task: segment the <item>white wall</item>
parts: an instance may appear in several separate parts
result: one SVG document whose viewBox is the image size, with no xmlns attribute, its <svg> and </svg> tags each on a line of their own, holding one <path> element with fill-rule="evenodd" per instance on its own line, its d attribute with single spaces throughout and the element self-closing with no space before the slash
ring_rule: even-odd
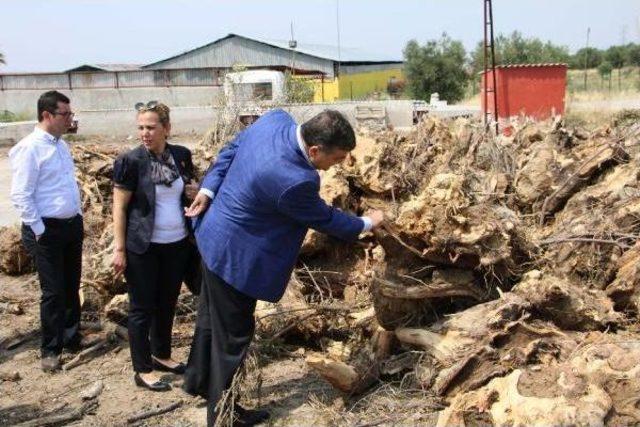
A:
<svg viewBox="0 0 640 427">
<path fill-rule="evenodd" d="M 389 124 L 396 128 L 406 128 L 412 126 L 412 116 L 413 106 L 412 101 L 406 100 L 399 101 L 343 102 L 315 104 L 291 105 L 282 107 L 291 113 L 298 122 L 302 123 L 325 109 L 336 109 L 345 115 L 355 127 L 355 109 L 357 105 L 380 105 L 385 107 Z M 128 108 L 112 109 L 78 109 L 72 102 L 72 107 L 78 112 L 77 117 L 79 121 L 78 135 L 102 135 L 119 137 L 132 135 L 136 133 L 135 113 L 132 102 Z M 213 106 L 176 106 L 169 102 L 171 110 L 172 134 L 193 133 L 202 134 L 207 131 L 218 112 Z M 33 122 L 27 125 L 21 124 L 0 124 L 0 140 L 10 144 L 16 142 L 32 130 Z M 459 113 L 460 107 L 451 106 L 446 109 L 431 114 L 445 117 Z M 469 114 L 478 115 L 477 109 L 470 109 Z M 108 100 L 104 99 L 95 102 L 105 104 Z"/>
<path fill-rule="evenodd" d="M 170 108 L 192 106 L 210 106 L 215 104 L 222 91 L 220 86 L 203 86 L 187 87 L 174 87 L 119 88 L 59 90 L 70 98 L 72 109 L 77 112 L 101 110 L 114 110 L 131 109 L 136 102 L 153 100 L 157 100 L 167 104 Z M 16 114 L 27 113 L 36 118 L 37 105 L 37 99 L 46 90 L 5 90 L 0 92 L 0 110 L 8 110 Z"/>
<path fill-rule="evenodd" d="M 132 108 L 125 111 L 109 111 L 103 110 L 83 111 L 78 114 L 79 124 L 78 134 L 91 135 L 98 134 L 118 136 L 132 135 L 135 131 L 135 112 Z M 171 111 L 172 133 L 178 134 L 185 133 L 205 133 L 210 126 L 217 112 L 215 108 L 210 106 L 195 106 L 193 107 L 172 107 Z M 282 106 L 299 122 L 304 122 L 325 109 L 333 109 L 341 111 L 355 127 L 355 108 L 358 103 L 346 102 L 333 103 L 311 104 Z M 374 101 L 365 104 L 380 104 L 386 107 L 388 122 L 395 127 L 407 127 L 412 125 L 412 101 Z"/>
</svg>

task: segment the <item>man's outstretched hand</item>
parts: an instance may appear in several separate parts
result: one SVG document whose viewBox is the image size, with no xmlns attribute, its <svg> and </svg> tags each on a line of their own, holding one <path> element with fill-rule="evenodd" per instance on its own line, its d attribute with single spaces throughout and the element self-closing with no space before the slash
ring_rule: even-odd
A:
<svg viewBox="0 0 640 427">
<path fill-rule="evenodd" d="M 384 214 L 382 210 L 370 210 L 365 213 L 365 216 L 369 217 L 372 223 L 372 228 L 375 228 L 381 225 L 384 220 Z"/>
<path fill-rule="evenodd" d="M 190 217 L 196 217 L 206 210 L 211 200 L 203 192 L 199 192 L 192 203 L 189 207 L 185 207 L 185 216 Z"/>
</svg>

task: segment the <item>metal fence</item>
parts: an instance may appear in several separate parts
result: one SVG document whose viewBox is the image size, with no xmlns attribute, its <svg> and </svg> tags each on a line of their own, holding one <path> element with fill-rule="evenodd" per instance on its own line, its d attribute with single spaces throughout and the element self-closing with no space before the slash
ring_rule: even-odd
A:
<svg viewBox="0 0 640 427">
<path fill-rule="evenodd" d="M 24 74 L 0 74 L 0 90 L 59 89 L 71 90 L 76 89 L 109 88 L 169 87 L 176 86 L 221 86 L 224 70 L 219 68 L 199 68 L 197 69 L 176 69 L 119 71 L 110 72 L 106 71 L 86 72 Z"/>
</svg>

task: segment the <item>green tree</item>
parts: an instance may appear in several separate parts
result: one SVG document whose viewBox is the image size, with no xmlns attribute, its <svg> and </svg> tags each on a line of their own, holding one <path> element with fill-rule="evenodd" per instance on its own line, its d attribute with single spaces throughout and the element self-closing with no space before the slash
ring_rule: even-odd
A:
<svg viewBox="0 0 640 427">
<path fill-rule="evenodd" d="M 288 70 L 285 74 L 285 89 L 284 87 L 286 101 L 292 103 L 306 103 L 313 102 L 315 90 L 312 82 L 306 79 L 293 77 Z"/>
<path fill-rule="evenodd" d="M 605 78 L 608 78 L 609 84 L 609 90 L 611 90 L 611 75 L 613 68 L 612 64 L 608 61 L 603 61 L 598 67 L 598 72 L 601 78 L 601 83 L 604 82 Z"/>
<path fill-rule="evenodd" d="M 571 58 L 567 47 L 563 46 L 555 45 L 549 41 L 544 42 L 537 38 L 525 38 L 519 31 L 515 31 L 507 36 L 500 33 L 494 40 L 494 48 L 496 65 L 531 63 L 568 63 Z M 480 78 L 479 73 L 483 71 L 484 63 L 484 43 L 480 40 L 471 54 L 470 62 L 470 66 L 473 77 L 473 91 L 477 92 L 478 85 Z"/>
<path fill-rule="evenodd" d="M 419 99 L 429 99 L 431 93 L 438 92 L 441 98 L 453 102 L 460 101 L 463 97 L 469 76 L 465 66 L 466 51 L 460 41 L 452 40 L 445 32 L 440 39 L 428 41 L 423 47 L 414 40 L 408 42 L 403 52 L 405 63 L 405 72 L 407 80 L 407 90 L 412 97 Z"/>
<path fill-rule="evenodd" d="M 565 63 L 570 61 L 570 55 L 567 47 L 563 46 L 555 45 L 549 41 L 544 42 L 537 38 L 525 38 L 519 31 L 515 31 L 508 36 L 500 34 L 494 39 L 494 49 L 497 65 L 532 63 Z M 482 41 L 477 44 L 471 58 L 471 66 L 474 72 L 479 72 L 483 70 L 484 45 Z"/>
<path fill-rule="evenodd" d="M 627 48 L 627 63 L 635 66 L 640 67 L 640 44 L 630 44 Z"/>
<path fill-rule="evenodd" d="M 604 60 L 602 51 L 596 48 L 592 47 L 579 49 L 575 54 L 570 57 L 569 62 L 569 66 L 574 69 L 585 69 L 585 61 L 587 61 L 586 68 L 595 68 L 599 66 Z"/>
<path fill-rule="evenodd" d="M 621 88 L 621 69 L 624 65 L 626 57 L 626 49 L 622 46 L 616 45 L 618 46 L 612 46 L 607 50 L 605 55 L 606 59 L 610 62 L 613 68 L 618 70 L 618 90 L 622 89 Z"/>
<path fill-rule="evenodd" d="M 628 50 L 627 49 L 628 64 L 638 67 L 638 72 L 640 75 L 640 44 L 630 44 Z M 640 78 L 637 82 L 638 89 L 640 89 Z"/>
</svg>

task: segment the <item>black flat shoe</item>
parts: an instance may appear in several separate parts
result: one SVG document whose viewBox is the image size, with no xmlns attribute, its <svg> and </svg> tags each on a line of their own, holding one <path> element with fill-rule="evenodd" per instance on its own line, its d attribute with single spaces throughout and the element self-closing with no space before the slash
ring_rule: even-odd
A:
<svg viewBox="0 0 640 427">
<path fill-rule="evenodd" d="M 156 360 L 155 358 L 152 358 L 152 365 L 155 370 L 163 371 L 165 372 L 169 372 L 180 375 L 184 374 L 186 370 L 186 365 L 183 363 L 179 363 L 174 367 L 169 367 Z"/>
<path fill-rule="evenodd" d="M 161 380 L 150 384 L 143 380 L 137 372 L 134 377 L 135 384 L 140 387 L 148 389 L 152 391 L 168 391 L 172 388 L 169 384 Z"/>
<path fill-rule="evenodd" d="M 247 426 L 253 426 L 261 423 L 266 421 L 270 418 L 270 414 L 268 411 L 256 409 L 246 409 L 237 404 L 236 404 L 234 408 L 234 415 L 233 425 L 234 427 Z"/>
</svg>

